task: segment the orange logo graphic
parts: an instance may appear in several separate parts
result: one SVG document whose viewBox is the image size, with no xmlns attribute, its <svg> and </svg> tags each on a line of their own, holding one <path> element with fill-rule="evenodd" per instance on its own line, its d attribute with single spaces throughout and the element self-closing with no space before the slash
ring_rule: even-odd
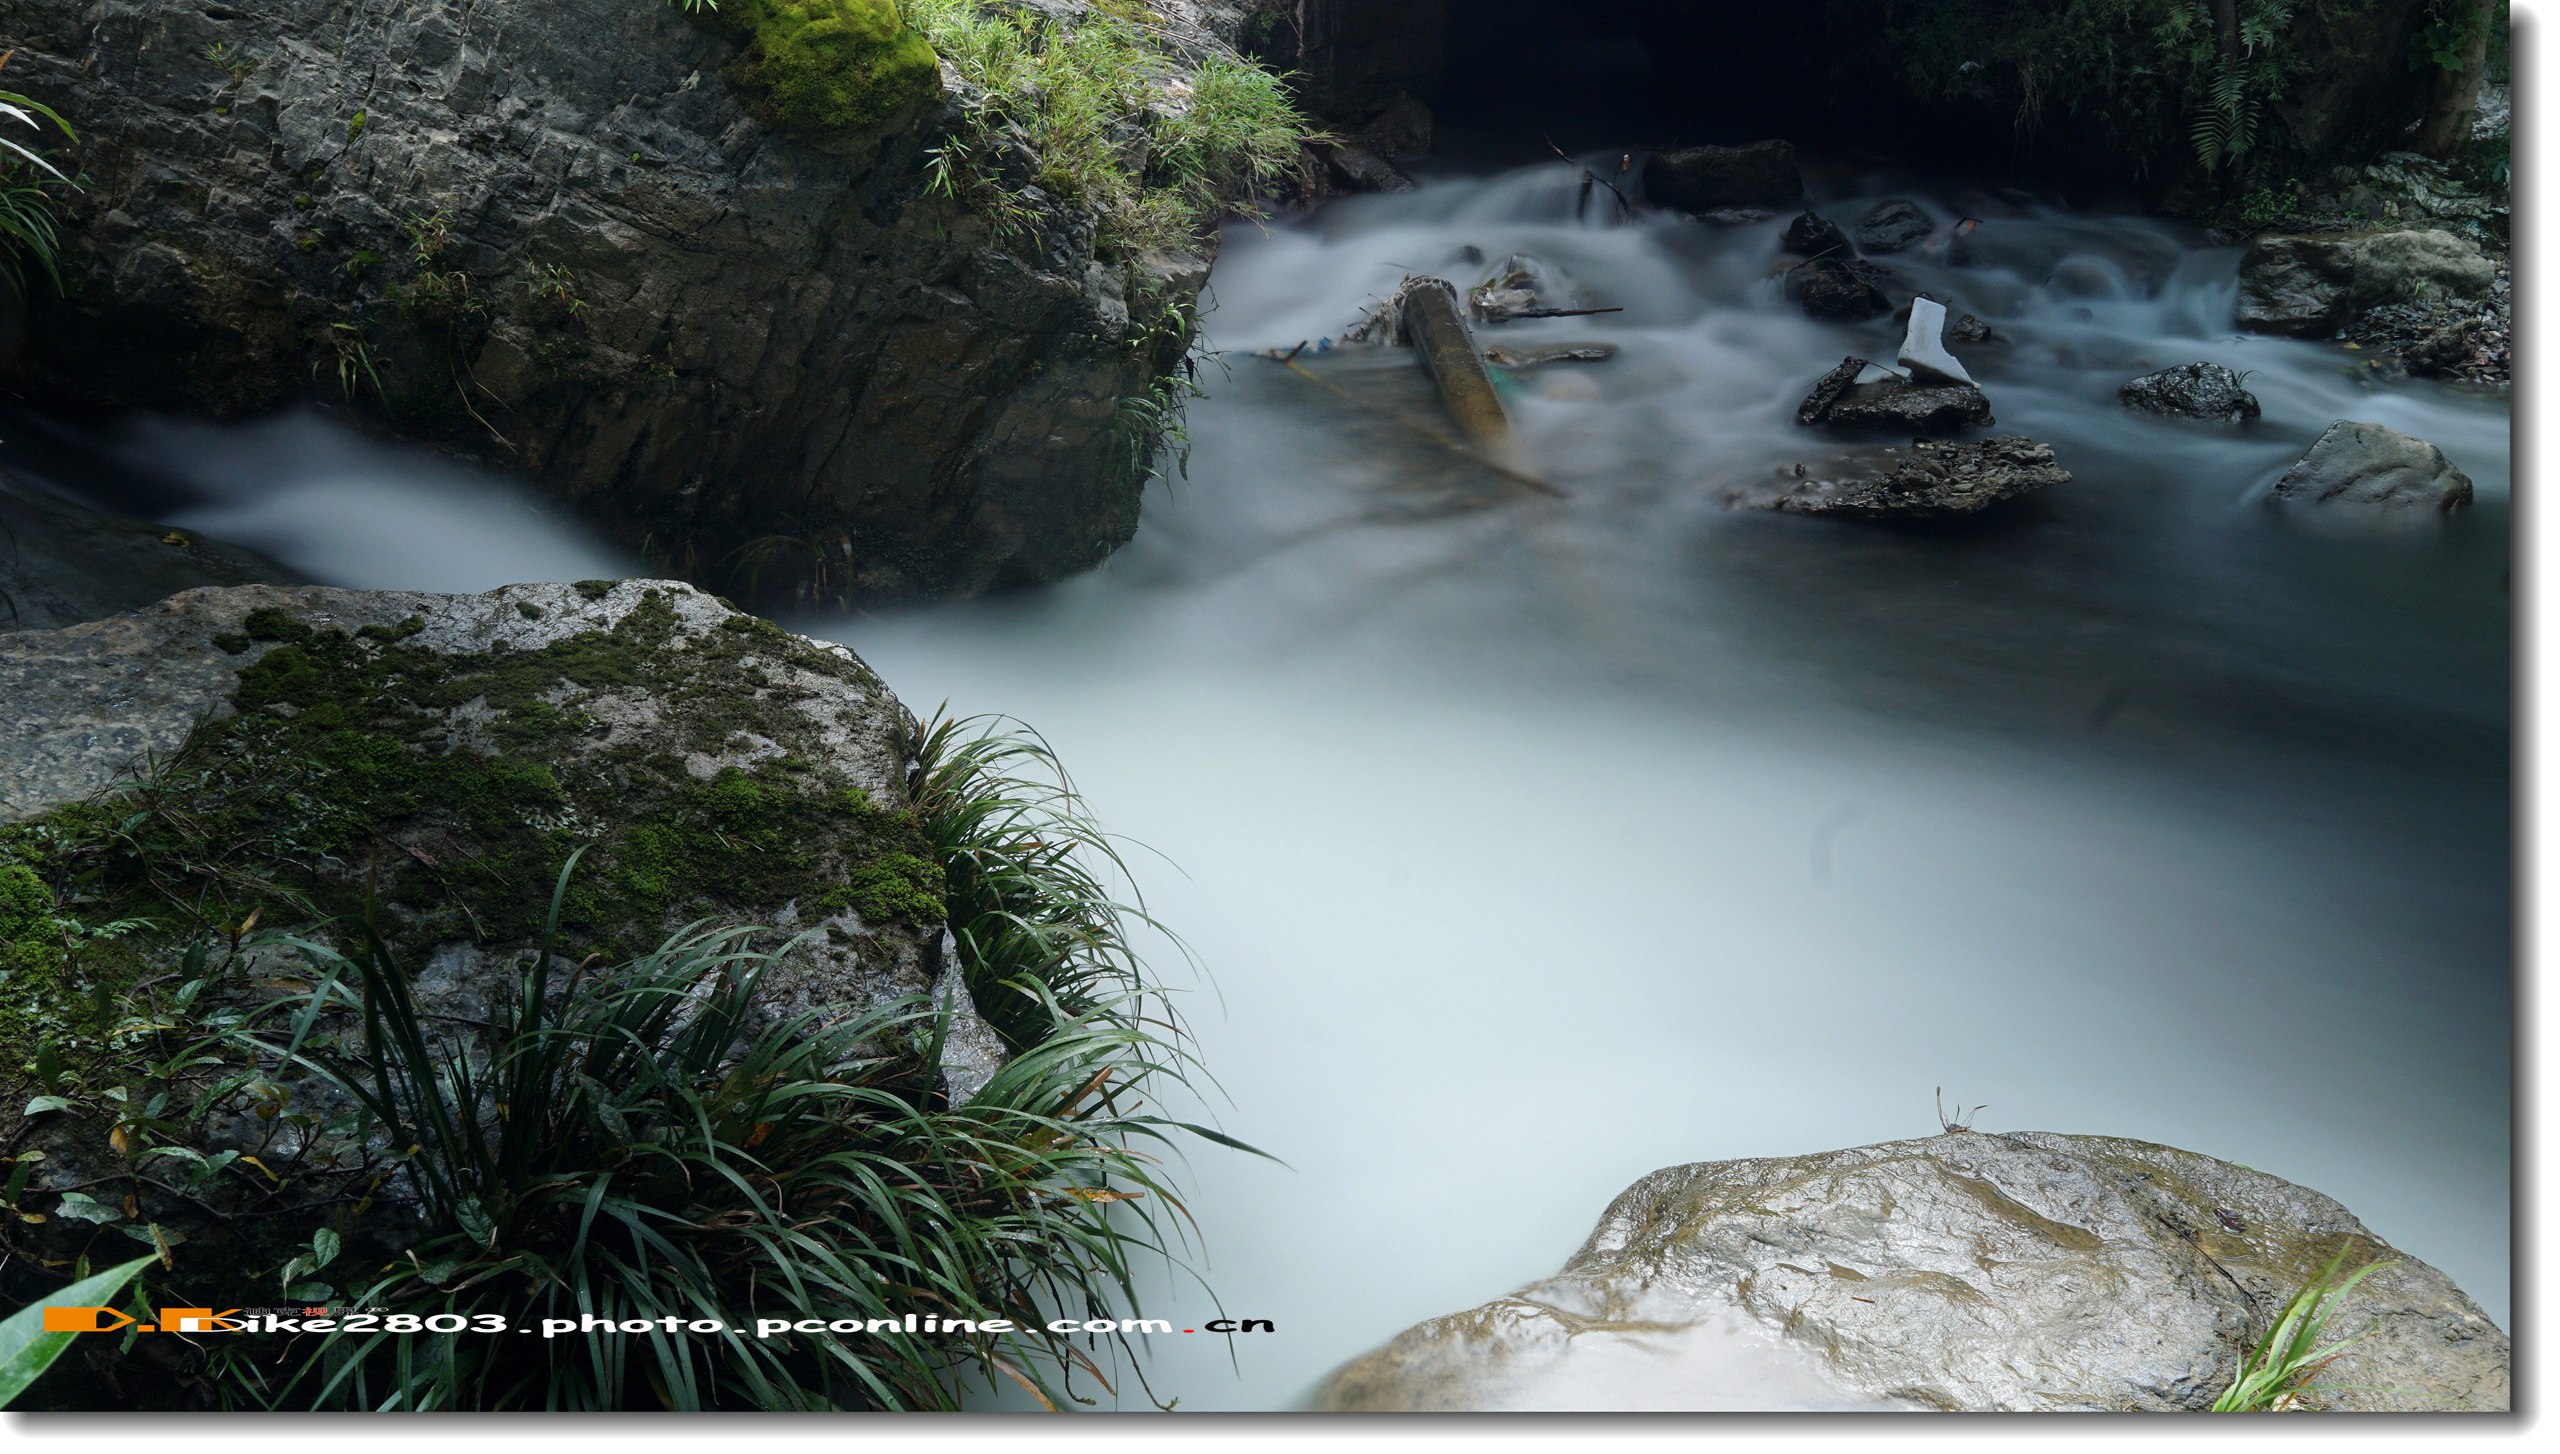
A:
<svg viewBox="0 0 2560 1454">
<path fill-rule="evenodd" d="M 142 1331 L 167 1331 L 187 1333 L 243 1332 L 242 1327 L 231 1319 L 240 1309 L 217 1311 L 206 1308 L 162 1308 L 155 1323 L 145 1323 L 116 1309 L 105 1307 L 48 1307 L 44 1309 L 43 1329 L 50 1333 L 112 1333 L 139 1326 Z"/>
</svg>

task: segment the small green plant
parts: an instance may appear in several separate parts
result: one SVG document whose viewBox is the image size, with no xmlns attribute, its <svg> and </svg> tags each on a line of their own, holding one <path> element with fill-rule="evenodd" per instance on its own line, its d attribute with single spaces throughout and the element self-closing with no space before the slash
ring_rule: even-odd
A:
<svg viewBox="0 0 2560 1454">
<path fill-rule="evenodd" d="M 346 126 L 346 138 L 351 143 L 357 140 L 366 128 L 368 122 L 367 113 L 363 110 L 359 110 L 352 115 Z"/>
<path fill-rule="evenodd" d="M 576 291 L 576 275 L 566 266 L 559 264 L 530 263 L 529 285 L 536 321 L 555 326 L 564 325 L 583 314 L 586 304 Z"/>
<path fill-rule="evenodd" d="M 2340 1274 L 2348 1251 L 2343 1247 L 2324 1268 L 2288 1300 L 2264 1339 L 2237 1365 L 2234 1382 L 2212 1405 L 2213 1412 L 2285 1412 L 2306 1408 L 2320 1387 L 2313 1381 L 2320 1371 L 2366 1335 L 2322 1345 L 2320 1338 L 2343 1300 L 2368 1276 L 2396 1263 L 2374 1262 L 2341 1279 Z"/>
<path fill-rule="evenodd" d="M 328 324 L 322 339 L 329 347 L 329 357 L 314 362 L 313 371 L 315 378 L 323 364 L 334 362 L 336 378 L 346 399 L 353 402 L 359 382 L 369 385 L 378 400 L 387 400 L 370 344 L 360 322 L 339 321 Z"/>
<path fill-rule="evenodd" d="M 0 1322 L 0 1408 L 6 1407 L 68 1350 L 77 1333 L 46 1331 L 43 1325 L 44 1304 L 30 1304 Z M 136 1273 L 156 1259 L 145 1256 L 74 1282 L 51 1297 L 54 1305 L 70 1307 L 94 1307 L 109 1305 Z"/>
</svg>

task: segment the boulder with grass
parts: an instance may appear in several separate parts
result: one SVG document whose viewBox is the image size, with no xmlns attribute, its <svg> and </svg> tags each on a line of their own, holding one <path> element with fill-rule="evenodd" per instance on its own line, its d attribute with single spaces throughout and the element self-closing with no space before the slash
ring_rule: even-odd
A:
<svg viewBox="0 0 2560 1454">
<path fill-rule="evenodd" d="M 256 586 L 191 590 L 143 611 L 0 642 L 0 1097 L 12 1168 L 4 1242 L 28 1294 L 69 1266 L 156 1251 L 150 1295 L 182 1307 L 361 1301 L 419 1310 L 478 1286 L 519 1298 L 705 1299 L 860 1304 L 889 1238 L 911 1235 L 979 1294 L 920 1269 L 951 1316 L 994 1317 L 1013 1265 L 1107 1278 L 1123 1251 L 1093 1239 L 1111 1203 L 1072 1192 L 1147 1171 L 1118 1159 L 1127 1087 L 1151 1073 L 1116 907 L 1078 863 L 1101 840 L 1037 789 L 1039 750 L 922 725 L 849 649 L 799 636 L 674 581 L 591 581 L 461 596 Z M 674 1364 L 633 1367 L 699 1407 L 935 1402 L 955 1366 L 800 1368 L 782 1405 L 750 1391 L 769 1355 L 703 1341 Z M 184 1380 L 130 1396 L 147 1407 L 285 1400 L 330 1407 L 358 1395 L 321 1377 L 260 1389 L 181 1357 Z M 538 1407 L 541 1391 L 484 1383 L 415 1392 L 421 1406 Z M 650 1227 L 703 1254 L 698 1269 L 612 1286 L 617 1257 L 657 1266 Z M 833 1259 L 822 1286 L 726 1278 L 779 1257 Z M 1045 1355 L 1037 1336 L 976 1349 L 1027 1367 Z"/>
<path fill-rule="evenodd" d="M 2509 1339 L 2445 1274 L 2389 1246 L 2333 1199 L 2270 1174 L 2174 1148 L 2109 1137 L 1961 1132 L 1814 1155 L 1702 1163 L 1660 1170 L 1622 1193 L 1561 1273 L 1473 1310 L 1421 1323 L 1335 1373 L 1318 1394 L 1319 1406 L 1343 1411 L 1466 1410 L 1501 1406 L 1524 1383 L 1573 1380 L 1577 1361 L 1613 1369 L 1612 1401 L 1654 1408 L 1767 1406 L 1749 1386 L 1686 1398 L 1677 1382 L 1629 1388 L 1625 1380 L 1679 1380 L 1678 1358 L 1610 1358 L 1613 1349 L 1668 1346 L 1685 1336 L 1753 1326 L 1830 1381 L 1832 1402 L 1968 1411 L 2206 1411 L 2265 1362 L 2256 1355 L 2306 1286 L 2331 1291 L 2318 1347 L 2345 1346 L 2317 1369 L 2279 1368 L 2273 1382 L 2287 1407 L 2408 1411 L 2505 1411 L 2510 1399 Z"/>
</svg>

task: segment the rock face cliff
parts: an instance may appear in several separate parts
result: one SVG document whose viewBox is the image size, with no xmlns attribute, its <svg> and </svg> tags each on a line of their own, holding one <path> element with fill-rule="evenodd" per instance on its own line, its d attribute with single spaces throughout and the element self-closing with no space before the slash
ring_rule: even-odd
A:
<svg viewBox="0 0 2560 1454">
<path fill-rule="evenodd" d="M 1612 1340 L 1657 1338 L 1739 1315 L 1820 1362 L 1844 1399 L 1859 1396 L 1942 1410 L 2173 1411 L 2209 1409 L 2289 1296 L 2343 1251 L 2348 1269 L 2385 1262 L 2344 1299 L 2323 1340 L 2359 1340 L 2320 1374 L 2312 1406 L 2348 1410 L 2506 1410 L 2510 1395 L 2508 1338 L 2442 1273 L 2392 1250 L 2332 1199 L 2257 1171 L 2173 1148 L 2099 1136 L 1958 1133 L 1808 1156 L 1694 1164 L 1659 1171 L 1622 1193 L 1560 1275 L 1484 1306 L 1420 1324 L 1338 1372 L 1319 1395 L 1320 1407 L 1354 1411 L 1485 1409 L 1579 1355 L 1602 1357 Z M 1676 1387 L 1643 1390 L 1647 1407 L 1771 1407 L 1746 1388 L 1724 1403 L 1683 1403 Z M 1650 1377 L 1678 1378 L 1678 1364 L 1656 1359 Z"/>
<path fill-rule="evenodd" d="M 1184 356 L 1205 256 L 1098 257 L 1092 223 L 1024 183 L 1020 224 L 999 244 L 984 219 L 935 190 L 932 153 L 958 124 L 947 66 L 938 83 L 896 57 L 855 74 L 860 96 L 804 85 L 756 29 L 766 11 L 878 8 L 863 0 L 794 6 L 750 0 L 691 15 L 664 0 L 234 0 L 216 7 L 143 0 L 0 0 L 0 49 L 15 49 L 10 84 L 51 102 L 80 128 L 88 189 L 71 203 L 67 300 L 37 300 L 41 366 L 20 368 L 12 385 L 54 408 L 242 413 L 317 398 L 529 476 L 669 571 L 769 601 L 965 595 L 1089 569 L 1132 534 L 1156 439 L 1145 402 Z M 1186 23 L 1233 31 L 1229 10 L 1185 5 Z"/>
</svg>

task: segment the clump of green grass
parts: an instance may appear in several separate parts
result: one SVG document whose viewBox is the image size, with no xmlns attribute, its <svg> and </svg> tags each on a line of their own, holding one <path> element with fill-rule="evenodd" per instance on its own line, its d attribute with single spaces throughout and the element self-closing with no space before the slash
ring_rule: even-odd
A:
<svg viewBox="0 0 2560 1454">
<path fill-rule="evenodd" d="M 2213 1412 L 2280 1412 L 2306 1409 L 2321 1386 L 2314 1382 L 2319 1372 L 2366 1335 L 2321 1345 L 2320 1338 L 2341 1303 L 2366 1277 L 2395 1263 L 2374 1262 L 2341 1279 L 2340 1275 L 2347 1253 L 2343 1247 L 2328 1265 L 2290 1298 L 2265 1337 L 2237 1366 L 2234 1383 L 2213 1403 Z"/>
<path fill-rule="evenodd" d="M 1146 982 L 1129 934 L 1133 926 L 1165 933 L 1142 905 L 1121 902 L 1109 880 L 1129 878 L 1117 845 L 1094 822 L 1047 741 L 1015 721 L 939 716 L 919 728 L 909 750 L 917 766 L 913 791 L 920 827 L 943 863 L 947 918 L 981 1014 L 1016 1048 L 1038 1043 L 1055 1017 L 1078 1018 L 1141 989 Z"/>
<path fill-rule="evenodd" d="M 23 295 L 26 263 L 32 262 L 59 291 L 61 284 L 59 271 L 58 192 L 76 190 L 76 183 L 43 154 L 8 132 L 9 125 L 24 126 L 42 135 L 49 127 L 76 144 L 78 134 L 58 112 L 41 102 L 12 90 L 0 90 L 0 281 Z"/>
<path fill-rule="evenodd" d="M 1137 7 L 1097 9 L 1069 23 L 1032 10 L 977 0 L 904 0 L 908 20 L 973 89 L 961 132 L 937 151 L 936 187 L 971 202 L 1007 232 L 1027 232 L 1035 215 L 1023 194 L 1031 188 L 1086 210 L 1095 218 L 1097 251 L 1120 257 L 1191 242 L 1227 207 L 1239 206 L 1295 169 L 1309 129 L 1279 77 L 1222 47 L 1212 46 L 1186 63 L 1162 28 Z"/>
<path fill-rule="evenodd" d="M 332 1234 L 286 1275 L 337 1274 L 350 1302 L 411 1315 L 396 1331 L 330 1340 L 278 1363 L 232 1360 L 221 1382 L 236 1399 L 275 1409 L 955 1408 L 970 1381 L 1015 1383 L 1052 1407 L 1073 1398 L 1078 1374 L 1103 1375 L 1071 1337 L 1044 1331 L 1050 1318 L 1134 1315 L 1133 1269 L 1141 1257 L 1182 1251 L 1182 1201 L 1148 1149 L 1183 1128 L 1144 1109 L 1155 1081 L 1183 1075 L 1183 1053 L 1143 1027 L 1126 991 L 1092 987 L 964 1104 L 948 1104 L 939 1067 L 952 1007 L 912 1001 L 850 1016 L 771 1014 L 762 984 L 794 946 L 755 929 L 695 926 L 627 965 L 570 967 L 541 947 L 516 993 L 477 1025 L 431 1024 L 378 939 L 351 958 L 310 940 L 292 941 L 320 982 L 234 1034 L 267 1076 L 306 1101 L 318 1086 L 361 1104 L 377 1144 L 396 1148 L 382 1195 L 412 1195 L 433 1232 L 397 1259 L 357 1269 Z M 721 1320 L 726 1332 L 567 1337 L 428 1331 L 477 1326 L 492 1313 L 517 1330 L 548 1318 Z M 910 1312 L 1016 1329 L 756 1337 L 755 1318 L 902 1319 Z M 364 1032 L 332 1044 L 324 1028 L 352 1021 Z"/>
</svg>

